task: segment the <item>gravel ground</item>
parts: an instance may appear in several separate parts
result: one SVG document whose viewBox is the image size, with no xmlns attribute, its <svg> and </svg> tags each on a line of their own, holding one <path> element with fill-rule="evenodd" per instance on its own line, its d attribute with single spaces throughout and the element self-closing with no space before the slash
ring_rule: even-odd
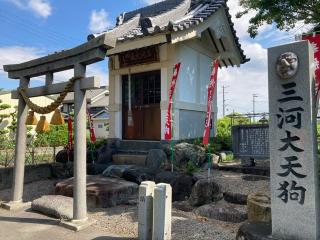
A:
<svg viewBox="0 0 320 240">
<path fill-rule="evenodd" d="M 196 216 L 193 212 L 185 212 L 173 209 L 172 216 L 172 240 L 193 240 L 197 239 L 206 240 L 212 239 L 217 240 L 228 240 L 235 239 L 236 234 L 240 224 L 236 223 L 228 223 Z M 105 209 L 99 208 L 93 209 L 89 209 L 89 217 L 95 219 L 96 223 L 92 226 L 92 230 L 97 229 L 104 232 L 109 235 L 124 237 L 127 239 L 137 239 L 138 226 L 137 219 L 137 206 L 132 205 L 130 206 L 126 205 Z M 223 186 L 223 190 L 237 193 L 248 194 L 252 192 L 264 192 L 269 191 L 269 183 L 267 180 L 257 181 L 247 181 L 242 179 L 243 174 L 238 173 L 226 172 L 214 170 L 212 173 L 217 182 Z M 53 193 L 56 180 L 44 180 L 25 185 L 24 198 L 25 201 L 30 201 L 44 195 Z M 2 190 L 0 193 L 0 201 L 8 200 L 10 195 L 11 190 Z M 199 177 L 207 177 L 205 172 L 196 174 Z"/>
<path fill-rule="evenodd" d="M 222 186 L 222 191 L 224 192 L 228 191 L 230 192 L 243 194 L 248 195 L 252 193 L 255 193 L 260 192 L 265 193 L 270 192 L 270 182 L 268 177 L 264 177 L 263 176 L 264 180 L 255 181 L 251 181 L 245 180 L 241 177 L 249 175 L 238 173 L 227 171 L 223 171 L 213 170 L 212 174 L 212 178 L 216 180 L 218 184 Z M 201 172 L 196 174 L 195 175 L 199 178 L 207 178 L 207 172 Z"/>
</svg>

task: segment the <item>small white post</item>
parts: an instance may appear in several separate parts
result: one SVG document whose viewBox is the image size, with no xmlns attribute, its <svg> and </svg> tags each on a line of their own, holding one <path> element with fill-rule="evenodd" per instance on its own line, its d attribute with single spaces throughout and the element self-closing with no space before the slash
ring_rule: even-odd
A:
<svg viewBox="0 0 320 240">
<path fill-rule="evenodd" d="M 156 185 L 154 192 L 154 196 L 153 217 L 153 233 L 152 240 L 171 240 L 171 222 L 172 200 L 172 189 L 170 185 L 171 184 L 167 184 L 161 183 Z"/>
<path fill-rule="evenodd" d="M 148 240 L 152 239 L 153 216 L 153 202 L 155 183 L 151 181 L 144 181 L 146 182 L 142 182 L 139 188 L 139 197 L 138 218 L 138 232 L 139 240 Z"/>
</svg>

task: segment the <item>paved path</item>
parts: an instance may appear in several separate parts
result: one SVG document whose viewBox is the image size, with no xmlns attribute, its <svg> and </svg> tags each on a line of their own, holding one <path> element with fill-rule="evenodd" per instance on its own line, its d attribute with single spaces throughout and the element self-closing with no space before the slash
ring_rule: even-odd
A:
<svg viewBox="0 0 320 240">
<path fill-rule="evenodd" d="M 100 229 L 94 227 L 90 227 L 84 230 L 79 232 L 75 232 L 71 231 L 59 226 L 59 221 L 55 219 L 50 218 L 40 214 L 32 212 L 28 210 L 24 210 L 15 212 L 10 212 L 6 210 L 0 209 L 0 240 L 37 240 L 35 239 L 43 240 L 128 240 L 131 238 L 122 238 L 114 236 L 108 236 L 108 234 Z"/>
</svg>

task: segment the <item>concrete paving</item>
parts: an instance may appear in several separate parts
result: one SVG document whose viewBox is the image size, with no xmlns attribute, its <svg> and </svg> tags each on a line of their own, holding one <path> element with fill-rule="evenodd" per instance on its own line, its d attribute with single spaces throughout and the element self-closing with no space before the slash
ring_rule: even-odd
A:
<svg viewBox="0 0 320 240">
<path fill-rule="evenodd" d="M 66 229 L 59 225 L 60 221 L 31 211 L 29 209 L 11 212 L 0 208 L 0 240 L 33 240 L 37 239 L 50 240 L 128 240 L 131 238 L 126 238 L 114 236 L 108 236 L 108 234 L 101 229 L 99 229 L 93 226 L 79 232 L 76 232 Z"/>
</svg>

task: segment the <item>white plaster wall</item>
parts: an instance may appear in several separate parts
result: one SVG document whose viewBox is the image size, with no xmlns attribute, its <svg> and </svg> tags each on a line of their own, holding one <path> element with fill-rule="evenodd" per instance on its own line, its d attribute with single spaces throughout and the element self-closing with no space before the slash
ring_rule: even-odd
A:
<svg viewBox="0 0 320 240">
<path fill-rule="evenodd" d="M 199 92 L 200 90 L 199 96 L 200 94 L 200 104 L 207 104 L 208 90 L 208 86 L 210 82 L 210 77 L 212 66 L 212 60 L 208 57 L 204 55 L 200 54 L 200 76 L 199 78 L 200 84 Z"/>
<path fill-rule="evenodd" d="M 192 103 L 197 103 L 197 92 L 198 70 L 199 72 L 198 65 L 198 53 L 191 48 L 183 44 L 178 44 L 176 55 L 177 61 L 182 63 L 178 80 L 177 85 L 175 100 L 180 101 Z"/>
<path fill-rule="evenodd" d="M 108 138 L 109 132 L 108 130 L 107 132 L 107 128 L 106 124 L 108 123 L 108 120 L 104 119 L 93 119 L 93 125 L 96 137 L 96 138 L 103 139 L 104 139 Z M 102 126 L 102 128 L 99 127 Z"/>
<path fill-rule="evenodd" d="M 191 41 L 177 44 L 177 50 L 176 61 L 181 61 L 182 66 L 176 89 L 177 94 L 175 100 L 175 107 L 176 115 L 175 122 L 178 135 L 175 136 L 175 139 L 179 139 L 198 138 L 203 136 L 204 126 L 204 121 L 207 105 L 207 88 L 210 81 L 210 76 L 212 69 L 212 59 L 206 54 L 193 48 L 194 40 Z M 216 89 L 213 101 L 213 123 L 216 127 L 217 105 L 217 89 Z M 199 40 L 196 44 L 201 44 Z"/>
</svg>

